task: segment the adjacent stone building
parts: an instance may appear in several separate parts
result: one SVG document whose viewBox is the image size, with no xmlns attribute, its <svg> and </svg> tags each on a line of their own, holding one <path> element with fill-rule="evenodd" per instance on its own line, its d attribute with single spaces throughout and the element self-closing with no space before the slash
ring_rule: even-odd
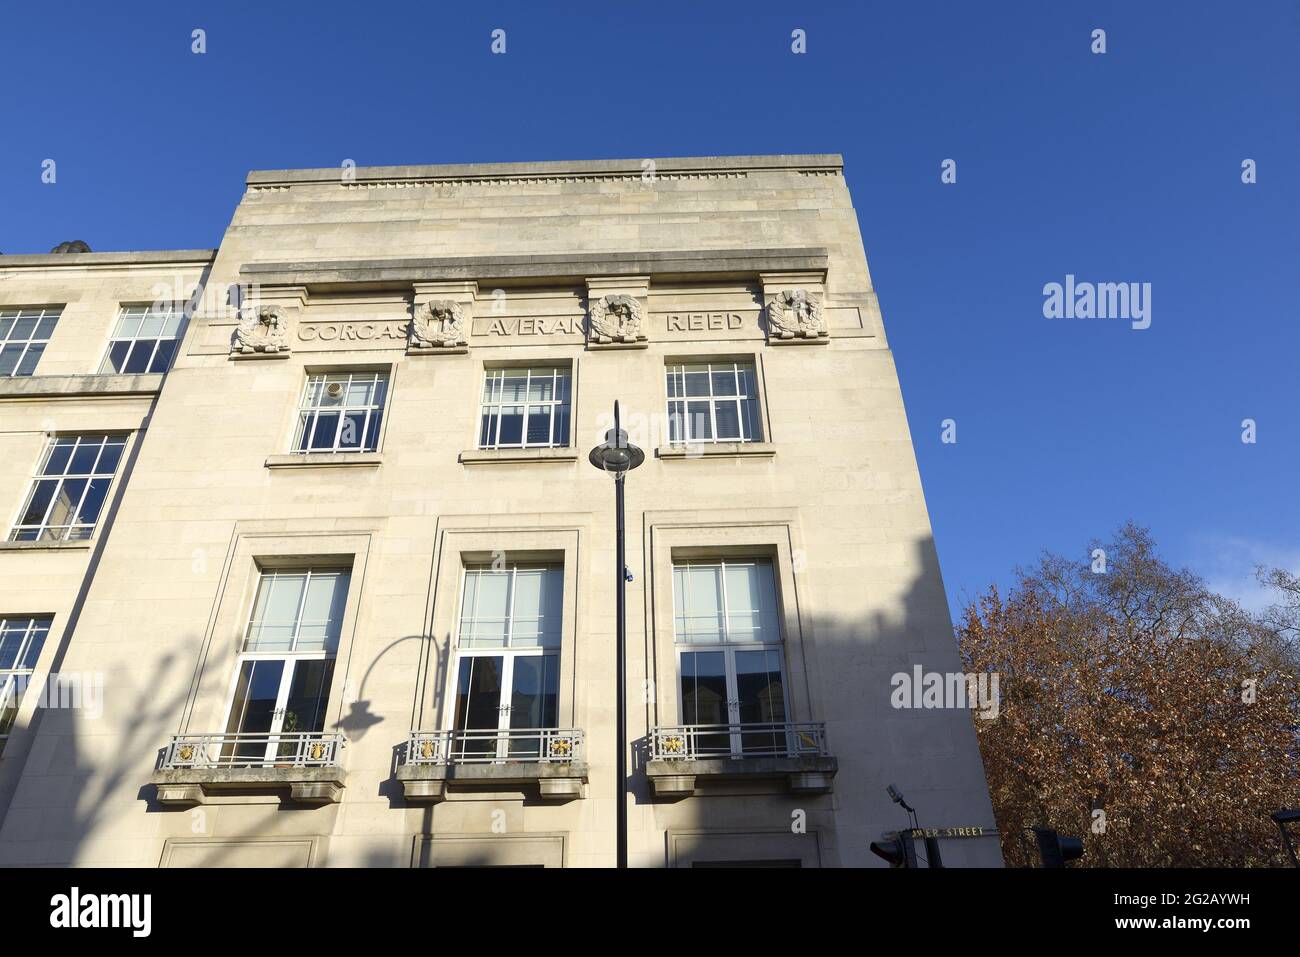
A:
<svg viewBox="0 0 1300 957">
<path fill-rule="evenodd" d="M 629 857 L 632 866 L 881 864 L 868 845 L 908 822 L 884 789 L 896 783 L 929 827 L 987 829 L 940 842 L 947 866 L 1001 863 L 971 719 L 964 709 L 897 709 L 890 705 L 893 675 L 960 670 L 898 382 L 838 156 L 811 155 L 254 172 L 218 250 L 156 253 L 67 252 L 0 259 L 0 497 L 11 517 L 0 552 L 0 682 L 8 682 L 0 776 L 0 865 L 610 866 L 616 857 L 614 482 L 586 460 L 621 406 L 622 425 L 647 458 L 627 479 Z"/>
</svg>

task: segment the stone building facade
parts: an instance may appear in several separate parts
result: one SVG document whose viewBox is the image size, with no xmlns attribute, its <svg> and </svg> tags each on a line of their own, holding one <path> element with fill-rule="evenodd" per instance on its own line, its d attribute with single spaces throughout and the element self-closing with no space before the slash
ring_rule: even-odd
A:
<svg viewBox="0 0 1300 957">
<path fill-rule="evenodd" d="M 217 251 L 6 256 L 0 259 L 0 315 L 23 325 L 0 389 L 0 495 L 11 515 L 0 557 L 0 601 L 11 686 L 0 775 L 0 865 L 610 866 L 616 849 L 614 482 L 586 460 L 621 406 L 622 425 L 647 458 L 627 479 L 629 859 L 633 867 L 744 863 L 842 867 L 880 864 L 868 845 L 908 821 L 884 790 L 895 782 L 928 825 L 987 831 L 941 841 L 947 866 L 1001 863 L 969 712 L 891 706 L 893 675 L 960 670 L 901 395 L 839 156 L 813 155 L 254 172 Z"/>
</svg>

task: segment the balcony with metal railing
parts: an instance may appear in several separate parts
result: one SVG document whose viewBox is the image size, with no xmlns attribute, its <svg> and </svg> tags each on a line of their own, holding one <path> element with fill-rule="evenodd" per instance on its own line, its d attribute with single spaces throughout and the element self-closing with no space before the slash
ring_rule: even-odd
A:
<svg viewBox="0 0 1300 957">
<path fill-rule="evenodd" d="M 683 797 L 698 793 L 700 782 L 780 780 L 793 793 L 829 793 L 838 763 L 827 747 L 825 725 L 821 722 L 764 722 L 704 725 L 658 726 L 651 729 L 648 742 L 647 773 L 656 797 Z"/>
<path fill-rule="evenodd" d="M 283 732 L 279 733 L 193 733 L 172 736 L 160 756 L 153 778 L 159 804 L 184 806 L 205 803 L 215 794 L 285 792 L 292 802 L 311 804 L 339 802 L 345 779 L 339 760 L 346 742 L 343 734 L 331 732 Z"/>
<path fill-rule="evenodd" d="M 448 787 L 481 790 L 536 790 L 542 799 L 565 801 L 580 797 L 587 778 L 583 732 L 579 729 L 529 729 L 416 731 L 411 733 L 401 752 L 397 776 L 409 801 L 443 801 Z"/>
</svg>

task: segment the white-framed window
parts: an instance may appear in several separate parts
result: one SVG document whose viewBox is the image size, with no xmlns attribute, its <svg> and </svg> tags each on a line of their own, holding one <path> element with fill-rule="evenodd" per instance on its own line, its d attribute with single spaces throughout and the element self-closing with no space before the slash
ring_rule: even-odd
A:
<svg viewBox="0 0 1300 957">
<path fill-rule="evenodd" d="M 223 760 L 235 763 L 272 761 L 302 752 L 299 736 L 323 731 L 350 580 L 350 569 L 308 567 L 263 569 L 238 662 L 226 722 L 226 734 L 246 736 L 228 741 L 223 749 Z"/>
<path fill-rule="evenodd" d="M 372 371 L 344 372 L 309 373 L 301 398 L 293 451 L 297 453 L 340 452 L 367 452 L 377 450 L 389 380 L 388 373 Z"/>
<path fill-rule="evenodd" d="M 99 518 L 124 450 L 127 436 L 120 434 L 56 435 L 50 439 L 42 458 L 25 504 L 9 537 L 10 541 L 56 541 L 89 539 Z"/>
<path fill-rule="evenodd" d="M 19 309 L 0 309 L 0 377 L 24 377 L 33 375 L 38 362 L 52 335 L 64 306 L 54 306 Z"/>
<path fill-rule="evenodd" d="M 0 616 L 0 755 L 3 750 L 24 695 L 35 669 L 37 661 L 52 624 L 52 617 L 14 616 Z"/>
<path fill-rule="evenodd" d="M 754 363 L 741 361 L 668 364 L 667 371 L 669 442 L 679 444 L 722 442 L 762 442 L 763 435 L 759 406 L 758 387 Z"/>
<path fill-rule="evenodd" d="M 120 306 L 118 315 L 104 359 L 99 370 L 100 374 L 129 374 L 162 373 L 168 371 L 175 355 L 185 318 L 185 303 L 166 302 L 150 304 Z"/>
<path fill-rule="evenodd" d="M 697 736 L 697 753 L 736 754 L 777 749 L 785 739 L 784 730 L 773 726 L 787 721 L 784 669 L 784 651 L 773 565 L 770 559 L 738 560 L 675 561 L 673 569 L 675 638 L 679 673 L 679 706 L 683 725 L 716 726 L 719 730 Z"/>
<path fill-rule="evenodd" d="M 254 604 L 245 636 L 244 653 L 290 653 L 323 651 L 332 653 L 337 650 L 350 575 L 346 568 L 270 568 L 262 571 Z"/>
<path fill-rule="evenodd" d="M 519 732 L 557 728 L 559 709 L 559 672 L 563 606 L 563 566 L 555 564 L 501 564 L 471 565 L 464 568 L 451 725 L 455 731 L 481 732 L 458 742 L 457 758 L 505 758 L 540 755 L 541 738 Z"/>
<path fill-rule="evenodd" d="M 571 368 L 567 366 L 489 368 L 485 372 L 478 445 L 480 449 L 565 447 L 569 445 L 571 409 Z"/>
</svg>

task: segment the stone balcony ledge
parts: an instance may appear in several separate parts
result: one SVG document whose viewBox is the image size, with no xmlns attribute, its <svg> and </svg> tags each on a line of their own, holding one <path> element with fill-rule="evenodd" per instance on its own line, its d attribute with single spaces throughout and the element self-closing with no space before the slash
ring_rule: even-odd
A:
<svg viewBox="0 0 1300 957">
<path fill-rule="evenodd" d="M 658 758 L 647 761 L 646 773 L 656 798 L 679 798 L 698 794 L 711 783 L 728 782 L 764 783 L 774 789 L 783 789 L 800 794 L 823 794 L 831 792 L 833 779 L 838 769 L 837 758 L 827 755 L 806 755 L 791 757 L 772 756 L 754 757 L 717 757 L 674 759 Z"/>
<path fill-rule="evenodd" d="M 180 807 L 211 803 L 214 797 L 237 794 L 280 794 L 291 802 L 302 804 L 318 804 L 339 803 L 345 783 L 343 770 L 338 766 L 296 767 L 259 766 L 253 767 L 164 768 L 154 771 L 151 781 L 157 788 L 157 798 L 160 804 Z"/>
<path fill-rule="evenodd" d="M 502 761 L 489 763 L 407 764 L 397 768 L 397 779 L 402 784 L 405 797 L 408 801 L 437 802 L 444 800 L 449 789 L 483 790 L 536 790 L 541 799 L 562 802 L 580 798 L 588 778 L 587 765 L 583 762 Z"/>
</svg>

